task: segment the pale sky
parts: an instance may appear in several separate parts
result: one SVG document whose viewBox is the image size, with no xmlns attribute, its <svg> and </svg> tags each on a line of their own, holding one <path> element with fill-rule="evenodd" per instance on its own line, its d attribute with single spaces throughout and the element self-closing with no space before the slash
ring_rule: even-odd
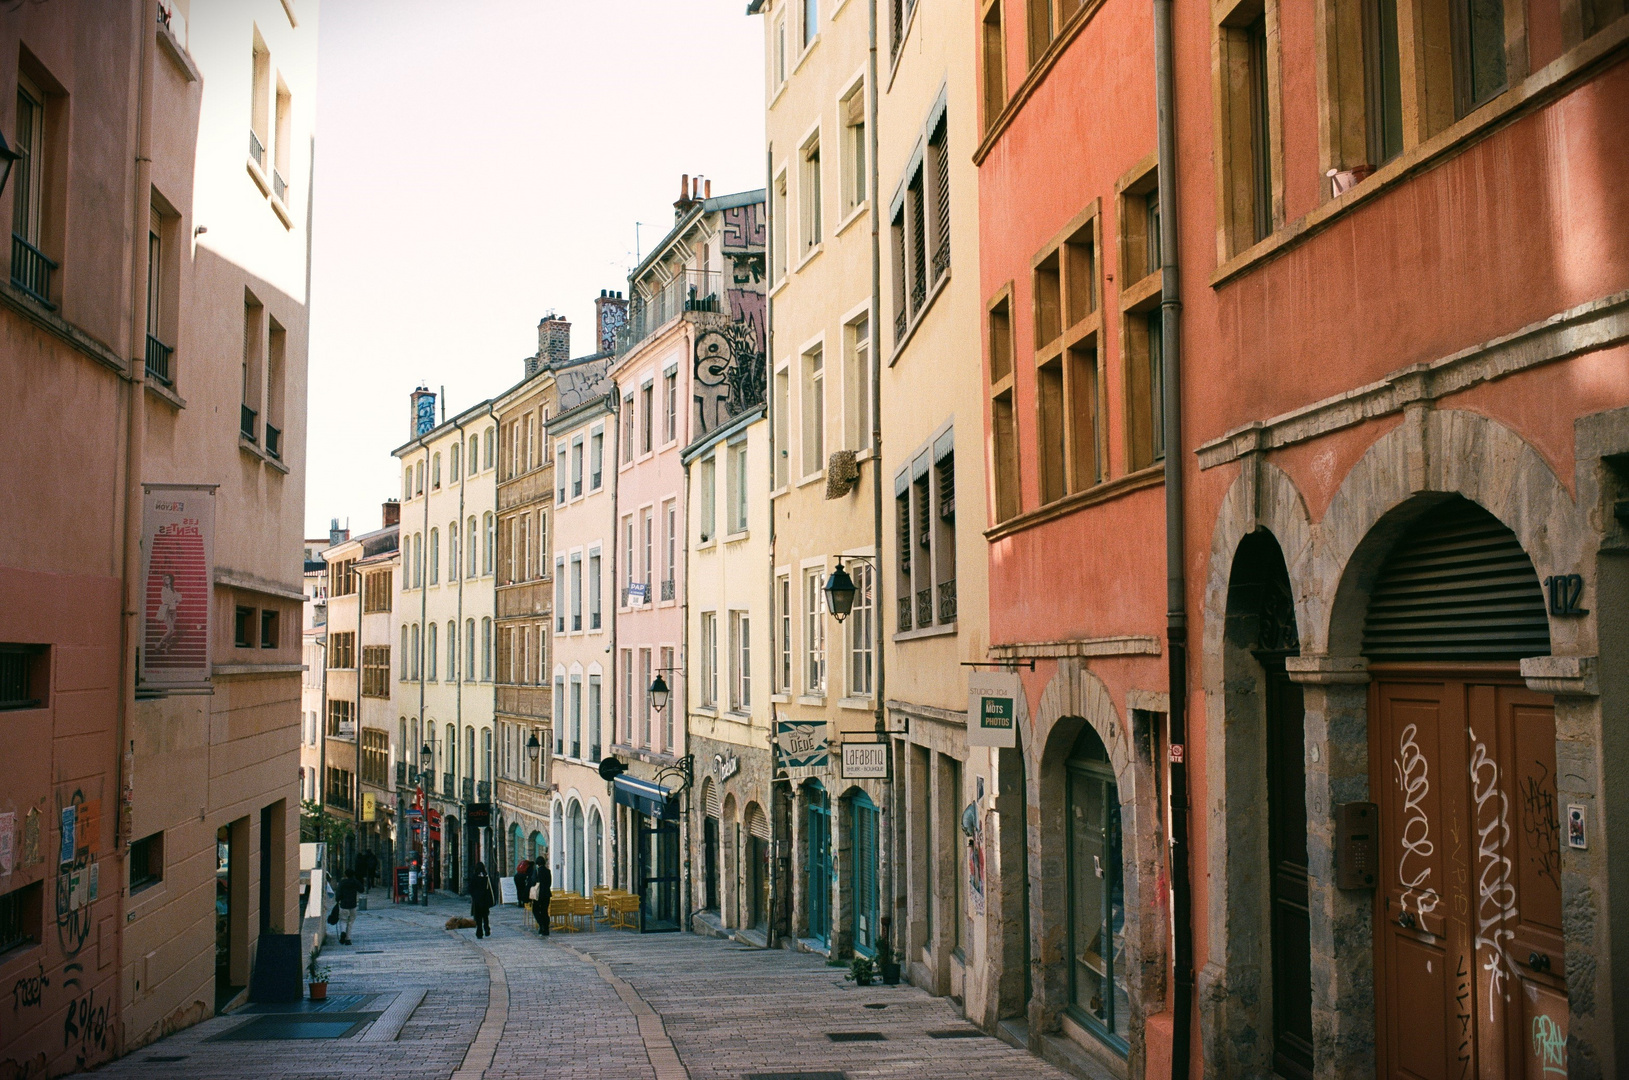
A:
<svg viewBox="0 0 1629 1080">
<path fill-rule="evenodd" d="M 359 533 L 379 528 L 380 502 L 400 492 L 392 450 L 408 439 L 408 393 L 421 382 L 444 394 L 450 416 L 513 385 L 536 346 L 536 323 L 555 309 L 573 321 L 572 355 L 593 352 L 593 301 L 601 289 L 625 289 L 638 232 L 642 253 L 668 231 L 682 172 L 711 178 L 715 195 L 765 186 L 762 17 L 745 15 L 746 0 L 440 0 L 323 0 L 320 25 L 310 346 L 306 536 L 325 536 L 332 516 Z"/>
</svg>

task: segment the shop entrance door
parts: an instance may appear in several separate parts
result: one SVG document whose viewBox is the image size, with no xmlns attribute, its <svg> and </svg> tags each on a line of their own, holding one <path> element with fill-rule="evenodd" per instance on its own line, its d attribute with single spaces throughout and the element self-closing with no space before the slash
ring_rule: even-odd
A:
<svg viewBox="0 0 1629 1080">
<path fill-rule="evenodd" d="M 1555 724 L 1551 699 L 1528 690 L 1509 665 L 1417 665 L 1411 670 L 1376 669 L 1370 704 L 1371 789 L 1379 803 L 1381 823 L 1381 886 L 1375 895 L 1377 1032 L 1383 1077 L 1501 1078 L 1566 1075 L 1567 1000 L 1561 923 L 1560 833 L 1556 799 Z"/>
<path fill-rule="evenodd" d="M 641 932 L 676 931 L 680 929 L 680 841 L 678 821 L 636 815 L 638 823 L 637 866 L 638 887 L 641 900 Z"/>
</svg>

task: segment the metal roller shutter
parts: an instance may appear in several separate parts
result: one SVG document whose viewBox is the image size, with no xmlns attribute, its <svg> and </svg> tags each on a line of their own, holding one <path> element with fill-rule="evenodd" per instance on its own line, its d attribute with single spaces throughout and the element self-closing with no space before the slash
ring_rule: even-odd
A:
<svg viewBox="0 0 1629 1080">
<path fill-rule="evenodd" d="M 748 806 L 745 819 L 745 823 L 748 833 L 752 836 L 765 841 L 770 840 L 769 825 L 766 815 L 758 804 L 754 803 Z"/>
<path fill-rule="evenodd" d="M 1465 499 L 1456 499 L 1420 520 L 1388 557 L 1370 599 L 1365 626 L 1364 653 L 1372 663 L 1415 661 L 1508 661 L 1550 653 L 1545 601 L 1535 569 L 1514 533 L 1487 511 Z"/>
</svg>

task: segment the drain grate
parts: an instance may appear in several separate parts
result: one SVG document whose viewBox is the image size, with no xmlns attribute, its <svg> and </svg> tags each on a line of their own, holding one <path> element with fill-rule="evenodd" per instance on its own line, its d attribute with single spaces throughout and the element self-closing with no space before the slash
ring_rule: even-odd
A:
<svg viewBox="0 0 1629 1080">
<path fill-rule="evenodd" d="M 354 955 L 370 955 L 383 954 L 386 950 L 376 949 L 363 949 L 355 951 Z"/>
<path fill-rule="evenodd" d="M 187 1060 L 191 1055 L 149 1055 L 141 1059 L 144 1063 L 172 1063 Z"/>
<path fill-rule="evenodd" d="M 210 1037 L 207 1042 L 234 1041 L 270 1041 L 348 1038 L 361 1030 L 381 1014 L 377 1012 L 331 1012 L 258 1016 L 225 1032 Z"/>
<path fill-rule="evenodd" d="M 836 1043 L 886 1041 L 886 1037 L 883 1033 L 874 1031 L 856 1031 L 854 1032 L 829 1032 L 825 1033 L 829 1040 Z"/>
<path fill-rule="evenodd" d="M 957 1039 L 985 1037 L 985 1033 L 978 1029 L 969 1027 L 955 1028 L 927 1031 L 928 1037 L 935 1039 Z"/>
<path fill-rule="evenodd" d="M 862 1006 L 867 1009 L 878 1010 L 886 1009 L 889 1006 L 885 1003 L 867 1003 Z"/>
<path fill-rule="evenodd" d="M 846 1074 L 840 1071 L 798 1071 L 790 1072 L 755 1073 L 744 1074 L 742 1080 L 847 1080 Z"/>
<path fill-rule="evenodd" d="M 297 1015 L 321 1013 L 343 1013 L 362 1012 L 381 995 L 373 994 L 334 994 L 321 1001 L 302 1000 L 291 1002 L 265 1002 L 253 1004 L 236 1011 L 233 1015 Z"/>
</svg>

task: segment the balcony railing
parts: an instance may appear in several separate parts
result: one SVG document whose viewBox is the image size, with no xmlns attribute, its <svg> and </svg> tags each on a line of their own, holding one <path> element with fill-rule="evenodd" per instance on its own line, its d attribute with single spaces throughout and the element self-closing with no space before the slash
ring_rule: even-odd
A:
<svg viewBox="0 0 1629 1080">
<path fill-rule="evenodd" d="M 170 362 L 174 349 L 149 333 L 146 340 L 146 370 L 148 377 L 160 382 L 167 386 L 173 385 Z"/>
<path fill-rule="evenodd" d="M 442 790 L 444 795 L 450 798 L 456 795 L 455 777 L 450 771 L 443 774 L 443 781 Z"/>
<path fill-rule="evenodd" d="M 913 604 L 910 596 L 902 596 L 897 599 L 897 632 L 904 632 L 913 629 Z"/>
<path fill-rule="evenodd" d="M 948 270 L 950 258 L 950 249 L 948 233 L 947 231 L 935 246 L 932 258 L 932 277 L 935 283 Z"/>
<path fill-rule="evenodd" d="M 397 786 L 405 786 L 408 782 L 408 770 L 406 762 L 396 762 L 396 782 Z"/>
<path fill-rule="evenodd" d="M 477 801 L 482 802 L 489 802 L 491 798 L 491 783 L 488 781 L 478 781 L 476 787 Z"/>
<path fill-rule="evenodd" d="M 725 276 L 720 272 L 687 270 L 647 297 L 635 297 L 629 308 L 627 321 L 618 333 L 617 352 L 626 352 L 674 318 L 686 311 L 728 313 Z"/>
<path fill-rule="evenodd" d="M 933 619 L 933 592 L 930 588 L 916 592 L 916 622 L 918 626 L 924 628 L 932 625 Z"/>
<path fill-rule="evenodd" d="M 575 613 L 572 617 L 572 629 L 574 632 L 582 630 L 582 617 L 580 613 Z"/>
<path fill-rule="evenodd" d="M 256 439 L 258 412 L 245 405 L 241 405 L 240 418 L 240 434 L 252 442 Z"/>
<path fill-rule="evenodd" d="M 471 778 L 464 778 L 462 781 L 462 800 L 467 803 L 475 801 L 475 781 Z"/>
<path fill-rule="evenodd" d="M 274 168 L 272 171 L 272 180 L 273 192 L 276 198 L 280 201 L 286 201 L 287 184 L 280 172 Z"/>
<path fill-rule="evenodd" d="M 671 601 L 675 599 L 676 593 L 676 585 L 675 580 L 670 578 L 662 581 L 661 586 L 661 601 Z"/>
<path fill-rule="evenodd" d="M 938 606 L 939 622 L 948 623 L 954 621 L 957 615 L 957 596 L 955 579 L 950 579 L 938 584 Z"/>
<path fill-rule="evenodd" d="M 908 314 L 906 310 L 902 308 L 896 314 L 894 322 L 895 343 L 903 341 L 908 324 Z"/>
<path fill-rule="evenodd" d="M 273 457 L 280 458 L 281 429 L 267 423 L 266 428 L 266 450 Z"/>
<path fill-rule="evenodd" d="M 59 265 L 25 239 L 13 234 L 11 280 L 13 285 L 50 310 L 56 310 L 50 299 L 51 289 L 51 274 Z"/>
<path fill-rule="evenodd" d="M 265 165 L 265 149 L 255 130 L 251 129 L 250 133 L 249 152 L 251 159 L 262 169 Z"/>
</svg>

